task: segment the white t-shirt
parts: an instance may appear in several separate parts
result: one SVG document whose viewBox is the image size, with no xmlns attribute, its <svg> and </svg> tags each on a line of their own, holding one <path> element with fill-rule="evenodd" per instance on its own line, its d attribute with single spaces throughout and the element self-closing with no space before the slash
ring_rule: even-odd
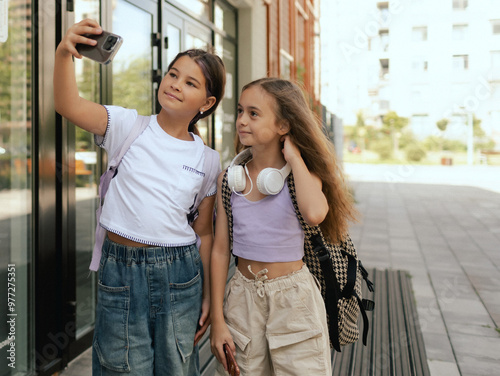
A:
<svg viewBox="0 0 500 376">
<path fill-rule="evenodd" d="M 119 167 L 116 176 L 112 179 L 106 195 L 100 220 L 101 226 L 128 239 L 147 244 L 165 246 L 179 246 L 192 244 L 197 240 L 193 228 L 188 224 L 187 217 L 203 182 L 204 144 L 200 137 L 192 134 L 194 141 L 180 140 L 171 136 L 162 129 L 153 115 L 147 128 L 134 142 L 124 156 Z M 137 111 L 115 106 L 105 106 L 108 112 L 108 124 L 105 136 L 99 145 L 107 151 L 110 160 L 130 132 L 137 117 Z M 209 191 L 214 195 L 216 191 L 216 180 Z"/>
</svg>

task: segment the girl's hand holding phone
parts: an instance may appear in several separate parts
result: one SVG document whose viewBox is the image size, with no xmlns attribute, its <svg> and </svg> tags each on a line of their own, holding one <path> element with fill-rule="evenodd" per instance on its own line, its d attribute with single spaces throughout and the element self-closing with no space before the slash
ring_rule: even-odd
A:
<svg viewBox="0 0 500 376">
<path fill-rule="evenodd" d="M 59 45 L 58 49 L 70 54 L 79 59 L 84 56 L 102 64 L 106 64 L 110 63 L 116 54 L 123 41 L 121 37 L 115 34 L 103 30 L 95 20 L 86 19 L 77 23 L 70 27 Z"/>
<path fill-rule="evenodd" d="M 238 376 L 240 375 L 240 371 L 235 358 L 228 344 L 224 342 L 223 348 L 227 363 L 227 369 L 229 373 L 230 376 Z"/>
</svg>

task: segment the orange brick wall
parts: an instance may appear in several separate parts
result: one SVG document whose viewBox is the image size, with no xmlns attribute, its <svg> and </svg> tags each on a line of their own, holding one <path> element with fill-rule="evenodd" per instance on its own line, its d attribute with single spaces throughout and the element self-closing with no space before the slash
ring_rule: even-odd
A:
<svg viewBox="0 0 500 376">
<path fill-rule="evenodd" d="M 315 16 L 310 6 L 315 5 L 313 0 L 264 0 L 267 7 L 267 23 L 268 35 L 267 39 L 268 63 L 268 75 L 289 78 L 302 84 L 314 104 L 319 103 L 320 99 L 314 96 L 314 77 L 321 72 L 314 72 L 314 28 Z"/>
</svg>

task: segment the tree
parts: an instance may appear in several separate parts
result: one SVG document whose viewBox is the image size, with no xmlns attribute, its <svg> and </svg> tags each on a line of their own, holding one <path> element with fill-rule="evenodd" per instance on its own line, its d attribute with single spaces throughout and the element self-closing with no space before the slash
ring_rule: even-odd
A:
<svg viewBox="0 0 500 376">
<path fill-rule="evenodd" d="M 486 136 L 486 134 L 482 128 L 481 126 L 482 120 L 475 117 L 477 116 L 473 115 L 473 133 L 474 137 L 478 138 L 482 138 Z"/>
<path fill-rule="evenodd" d="M 360 146 L 361 151 L 365 151 L 365 141 L 366 133 L 365 122 L 363 112 L 359 110 L 356 115 L 357 119 L 356 124 L 356 132 Z"/>
<path fill-rule="evenodd" d="M 445 132 L 448 124 L 449 122 L 449 120 L 445 118 L 442 119 L 436 122 L 436 124 L 438 128 L 441 132 Z"/>
<path fill-rule="evenodd" d="M 439 150 L 442 151 L 443 149 L 443 139 L 444 133 L 446 130 L 448 123 L 449 125 L 449 120 L 445 118 L 442 119 L 436 122 L 436 125 L 439 130 L 441 131 L 440 138 Z"/>
<path fill-rule="evenodd" d="M 393 151 L 394 155 L 396 155 L 399 148 L 398 142 L 401 130 L 408 125 L 408 118 L 401 117 L 394 111 L 390 111 L 384 116 L 382 120 L 384 128 L 388 130 L 390 134 L 392 139 Z"/>
</svg>

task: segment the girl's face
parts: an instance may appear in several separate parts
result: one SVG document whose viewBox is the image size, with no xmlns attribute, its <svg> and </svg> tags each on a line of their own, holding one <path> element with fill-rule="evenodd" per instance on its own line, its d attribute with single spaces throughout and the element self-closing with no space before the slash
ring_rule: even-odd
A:
<svg viewBox="0 0 500 376">
<path fill-rule="evenodd" d="M 281 136 L 285 134 L 286 130 L 280 128 L 276 118 L 274 109 L 276 105 L 275 99 L 259 86 L 252 86 L 242 92 L 238 105 L 236 126 L 240 142 L 246 146 L 264 145 L 275 142 L 279 142 Z"/>
<path fill-rule="evenodd" d="M 158 93 L 158 100 L 162 107 L 166 111 L 176 111 L 178 115 L 184 115 L 191 120 L 199 111 L 206 111 L 212 106 L 215 101 L 215 97 L 207 97 L 206 86 L 206 81 L 202 71 L 198 64 L 188 56 L 181 56 L 173 65 L 161 82 Z"/>
</svg>

